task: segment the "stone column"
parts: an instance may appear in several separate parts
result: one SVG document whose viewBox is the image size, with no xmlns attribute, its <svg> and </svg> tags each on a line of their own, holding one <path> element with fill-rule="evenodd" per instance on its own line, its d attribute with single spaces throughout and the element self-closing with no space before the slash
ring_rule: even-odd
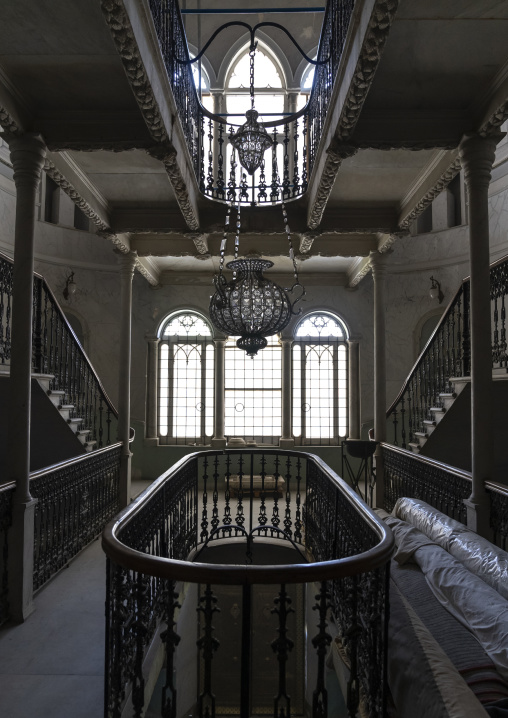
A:
<svg viewBox="0 0 508 718">
<path fill-rule="evenodd" d="M 118 437 L 123 443 L 121 458 L 120 485 L 120 507 L 123 508 L 131 502 L 131 454 L 129 442 L 130 432 L 130 390 L 131 368 L 131 338 L 132 316 L 132 284 L 137 253 L 131 252 L 120 256 L 120 277 L 121 281 L 120 294 L 121 316 L 120 325 L 119 362 Z"/>
<path fill-rule="evenodd" d="M 226 446 L 225 429 L 225 351 L 226 339 L 217 339 L 213 341 L 215 345 L 214 386 L 214 435 L 211 441 L 212 448 L 223 448 Z"/>
<path fill-rule="evenodd" d="M 282 393 L 281 399 L 282 403 L 282 433 L 279 442 L 280 449 L 290 449 L 294 447 L 295 443 L 292 433 L 292 366 L 291 359 L 292 339 L 281 339 L 282 351 L 282 383 L 281 387 Z"/>
<path fill-rule="evenodd" d="M 30 133 L 19 137 L 7 137 L 14 171 L 14 179 L 16 191 L 15 239 L 13 277 L 11 354 L 10 363 L 10 397 L 8 411 L 8 444 L 9 448 L 8 471 L 9 479 L 16 482 L 16 486 L 12 509 L 13 515 L 9 538 L 9 561 L 8 572 L 10 613 L 13 620 L 21 622 L 33 611 L 33 560 L 35 500 L 31 496 L 29 483 L 30 461 L 30 430 L 31 396 L 34 245 L 37 194 L 46 151 L 45 143 L 40 135 Z"/>
<path fill-rule="evenodd" d="M 377 442 L 383 442 L 386 438 L 386 347 L 385 324 L 385 291 L 386 255 L 375 251 L 370 251 L 370 259 L 374 288 L 374 437 Z M 374 498 L 374 506 L 383 507 L 384 501 L 384 469 L 382 449 L 378 446 L 375 453 L 376 477 L 376 482 Z"/>
<path fill-rule="evenodd" d="M 213 142 L 213 162 L 214 186 L 216 186 L 218 175 L 219 137 L 219 123 L 213 121 L 213 133 L 214 137 Z M 218 114 L 222 113 L 223 102 L 224 94 L 222 90 L 210 91 L 213 99 L 213 113 Z M 223 177 L 225 180 L 227 167 L 226 158 L 226 146 L 227 126 L 226 122 L 224 122 L 223 143 L 222 147 L 223 153 Z M 228 118 L 223 118 L 224 121 Z"/>
<path fill-rule="evenodd" d="M 359 340 L 348 340 L 348 366 L 349 400 L 349 439 L 361 440 L 361 422 L 360 405 L 361 397 L 360 376 L 359 353 Z"/>
<path fill-rule="evenodd" d="M 488 192 L 496 145 L 503 135 L 485 138 L 473 134 L 464 136 L 459 147 L 469 199 L 470 271 L 471 376 L 471 442 L 472 492 L 467 502 L 467 523 L 473 530 L 487 536 L 489 531 L 489 503 L 483 482 L 491 477 L 492 437 L 491 415 L 492 409 L 492 372 L 489 235 Z"/>
<path fill-rule="evenodd" d="M 146 406 L 146 434 L 145 443 L 148 445 L 158 445 L 158 351 L 159 338 L 155 335 L 147 335 L 146 336 L 148 346 L 147 369 Z"/>
</svg>

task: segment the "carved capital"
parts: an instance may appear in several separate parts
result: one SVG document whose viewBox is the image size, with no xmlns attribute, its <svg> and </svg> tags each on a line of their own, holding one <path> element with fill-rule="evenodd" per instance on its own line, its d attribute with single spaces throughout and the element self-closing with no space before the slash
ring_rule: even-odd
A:
<svg viewBox="0 0 508 718">
<path fill-rule="evenodd" d="M 464 136 L 459 146 L 459 154 L 464 170 L 464 177 L 469 187 L 488 188 L 491 178 L 491 171 L 495 156 L 495 151 L 497 144 L 504 135 L 503 133 L 496 132 L 487 137 L 484 137 L 474 133 L 469 133 Z"/>
<path fill-rule="evenodd" d="M 387 270 L 386 262 L 387 258 L 387 253 L 383 254 L 376 250 L 369 253 L 369 262 L 373 277 L 374 283 L 379 279 L 383 279 L 386 274 Z"/>
<path fill-rule="evenodd" d="M 43 139 L 40 134 L 32 133 L 28 133 L 23 135 L 11 135 L 7 134 L 4 138 L 9 144 L 10 154 L 14 170 L 13 179 L 18 190 L 22 187 L 33 190 L 37 188 L 39 184 L 46 153 L 46 147 Z"/>
<path fill-rule="evenodd" d="M 123 277 L 130 278 L 132 279 L 137 262 L 137 252 L 130 252 L 119 255 L 120 272 Z"/>
</svg>

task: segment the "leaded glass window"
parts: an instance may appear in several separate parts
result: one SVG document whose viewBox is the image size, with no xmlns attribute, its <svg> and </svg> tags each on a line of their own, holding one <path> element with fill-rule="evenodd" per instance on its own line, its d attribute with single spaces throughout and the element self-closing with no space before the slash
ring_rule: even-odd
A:
<svg viewBox="0 0 508 718">
<path fill-rule="evenodd" d="M 347 345 L 347 330 L 339 318 L 329 313 L 314 313 L 303 319 L 297 327 L 292 351 L 293 355 L 292 377 L 293 383 L 293 434 L 297 445 L 313 444 L 318 445 L 338 445 L 340 438 L 346 437 L 348 428 Z"/>
<path fill-rule="evenodd" d="M 281 347 L 277 336 L 268 337 L 268 345 L 253 358 L 248 357 L 245 352 L 236 347 L 237 337 L 230 337 L 225 347 L 225 433 L 228 437 L 237 436 L 260 443 L 271 444 L 277 443 L 281 433 Z"/>
<path fill-rule="evenodd" d="M 211 331 L 207 322 L 197 314 L 190 312 L 182 312 L 171 316 L 163 326 L 160 334 L 159 353 L 159 414 L 158 418 L 159 440 L 160 444 L 209 444 L 213 433 L 214 391 L 214 347 Z"/>
</svg>

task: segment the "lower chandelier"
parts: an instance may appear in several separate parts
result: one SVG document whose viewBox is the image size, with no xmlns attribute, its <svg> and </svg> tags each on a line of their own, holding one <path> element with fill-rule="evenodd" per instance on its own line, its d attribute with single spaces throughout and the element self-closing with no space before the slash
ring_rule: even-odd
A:
<svg viewBox="0 0 508 718">
<path fill-rule="evenodd" d="M 271 336 L 281 331 L 288 325 L 292 315 L 298 315 L 302 310 L 294 311 L 295 304 L 304 298 L 305 290 L 299 281 L 285 208 L 283 204 L 283 214 L 290 247 L 289 255 L 293 262 L 295 282 L 291 288 L 283 288 L 263 276 L 263 271 L 273 266 L 273 262 L 255 257 L 238 258 L 240 226 L 240 205 L 238 205 L 235 244 L 235 259 L 227 264 L 227 268 L 233 271 L 233 278 L 228 283 L 223 273 L 224 260 L 231 207 L 228 208 L 223 239 L 221 245 L 219 274 L 214 277 L 216 291 L 211 298 L 209 310 L 211 320 L 215 327 L 230 336 L 238 336 L 237 345 L 240 349 L 245 350 L 248 356 L 254 357 L 259 350 L 267 346 L 266 337 Z M 288 296 L 299 289 L 301 293 L 293 302 Z"/>
</svg>

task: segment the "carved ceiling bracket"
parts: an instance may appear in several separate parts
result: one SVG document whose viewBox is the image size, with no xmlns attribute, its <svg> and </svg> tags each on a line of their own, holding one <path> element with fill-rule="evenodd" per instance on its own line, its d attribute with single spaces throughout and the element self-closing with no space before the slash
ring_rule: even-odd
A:
<svg viewBox="0 0 508 718">
<path fill-rule="evenodd" d="M 209 234 L 203 233 L 189 233 L 184 236 L 191 238 L 193 242 L 199 255 L 209 255 L 209 251 L 208 242 Z"/>
<path fill-rule="evenodd" d="M 0 124 L 5 131 L 13 135 L 19 135 L 24 134 L 22 130 L 6 109 L 0 106 Z"/>
<path fill-rule="evenodd" d="M 434 186 L 403 219 L 399 224 L 399 230 L 408 230 L 410 226 L 415 220 L 432 202 L 448 185 L 461 169 L 461 165 L 460 158 L 457 158 L 445 172 Z"/>
<path fill-rule="evenodd" d="M 364 39 L 361 51 L 339 121 L 336 133 L 340 139 L 346 140 L 350 137 L 358 119 L 375 74 L 400 0 L 378 0 L 373 10 L 366 35 Z"/>
<path fill-rule="evenodd" d="M 310 251 L 315 240 L 319 236 L 319 232 L 312 232 L 308 233 L 299 233 L 300 240 L 299 249 L 300 254 L 304 255 Z"/>
<path fill-rule="evenodd" d="M 166 142 L 146 150 L 150 156 L 162 162 L 164 166 L 177 200 L 179 206 L 185 221 L 191 230 L 199 230 L 199 222 L 189 197 L 188 189 L 182 174 L 176 158 L 177 154 L 175 148 L 168 139 Z"/>
<path fill-rule="evenodd" d="M 150 134 L 156 142 L 165 142 L 168 138 L 163 120 L 143 63 L 131 24 L 122 0 L 101 0 L 101 8 L 124 67 L 129 82 Z"/>
<path fill-rule="evenodd" d="M 344 159 L 353 156 L 359 149 L 354 145 L 339 142 L 335 137 L 326 152 L 326 160 L 321 175 L 317 192 L 310 210 L 308 218 L 308 225 L 311 230 L 316 230 L 320 225 L 325 208 L 339 169 Z"/>
<path fill-rule="evenodd" d="M 44 170 L 48 175 L 72 200 L 87 217 L 102 231 L 107 232 L 111 230 L 108 226 L 90 206 L 86 201 L 75 189 L 49 159 L 45 159 Z"/>
<path fill-rule="evenodd" d="M 492 114 L 488 121 L 483 124 L 479 131 L 480 135 L 485 137 L 493 134 L 498 131 L 500 127 L 508 117 L 508 99 Z"/>
</svg>

